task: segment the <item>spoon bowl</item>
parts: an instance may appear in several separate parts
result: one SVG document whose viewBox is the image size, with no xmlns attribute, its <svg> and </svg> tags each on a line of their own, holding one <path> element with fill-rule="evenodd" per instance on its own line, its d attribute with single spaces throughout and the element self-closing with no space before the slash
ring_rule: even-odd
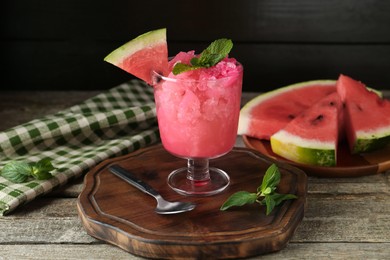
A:
<svg viewBox="0 0 390 260">
<path fill-rule="evenodd" d="M 190 202 L 171 202 L 166 200 L 155 190 L 151 186 L 139 179 L 134 175 L 125 169 L 118 165 L 112 165 L 108 167 L 109 171 L 115 175 L 138 189 L 147 194 L 155 198 L 157 202 L 157 205 L 154 211 L 159 214 L 173 214 L 185 212 L 193 210 L 195 208 L 195 204 Z"/>
<path fill-rule="evenodd" d="M 189 211 L 195 208 L 195 204 L 194 204 L 190 202 L 173 202 L 167 201 L 160 196 L 159 197 L 155 197 L 157 201 L 157 205 L 155 209 L 155 212 L 159 214 L 172 214 L 184 212 Z"/>
</svg>

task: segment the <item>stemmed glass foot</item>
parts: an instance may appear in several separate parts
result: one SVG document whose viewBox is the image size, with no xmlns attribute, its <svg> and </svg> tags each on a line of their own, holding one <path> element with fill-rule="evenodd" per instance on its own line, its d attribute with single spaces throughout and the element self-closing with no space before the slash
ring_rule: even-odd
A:
<svg viewBox="0 0 390 260">
<path fill-rule="evenodd" d="M 168 178 L 168 185 L 174 190 L 180 194 L 184 195 L 201 196 L 208 196 L 216 194 L 223 191 L 229 185 L 230 179 L 227 173 L 220 169 L 212 167 L 209 167 L 209 159 L 188 159 L 187 167 L 180 168 L 171 172 Z"/>
</svg>

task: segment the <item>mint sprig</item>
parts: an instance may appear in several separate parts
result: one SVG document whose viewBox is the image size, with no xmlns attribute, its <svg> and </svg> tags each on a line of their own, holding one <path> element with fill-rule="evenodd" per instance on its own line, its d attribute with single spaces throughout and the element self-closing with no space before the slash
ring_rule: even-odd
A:
<svg viewBox="0 0 390 260">
<path fill-rule="evenodd" d="M 231 207 L 236 206 L 242 206 L 248 204 L 252 204 L 256 202 L 260 204 L 266 206 L 266 215 L 269 215 L 275 207 L 279 205 L 282 201 L 297 198 L 297 196 L 293 194 L 280 194 L 275 191 L 281 179 L 281 175 L 278 167 L 273 163 L 267 170 L 263 178 L 261 185 L 257 189 L 256 193 L 252 193 L 245 191 L 240 191 L 235 193 L 228 198 L 223 204 L 220 209 L 220 210 L 224 211 Z"/>
<path fill-rule="evenodd" d="M 0 175 L 12 182 L 17 183 L 22 183 L 27 181 L 31 177 L 40 180 L 45 180 L 51 178 L 52 174 L 50 172 L 56 169 L 52 164 L 50 159 L 44 158 L 37 162 L 33 162 L 29 163 L 24 161 L 12 161 L 6 164 L 2 169 Z"/>
<path fill-rule="evenodd" d="M 232 40 L 223 38 L 224 39 L 218 39 L 213 42 L 197 57 L 192 58 L 189 65 L 179 62 L 175 64 L 172 71 L 175 76 L 186 71 L 193 70 L 201 68 L 207 68 L 211 67 L 215 65 L 226 57 L 230 52 L 233 46 Z"/>
</svg>

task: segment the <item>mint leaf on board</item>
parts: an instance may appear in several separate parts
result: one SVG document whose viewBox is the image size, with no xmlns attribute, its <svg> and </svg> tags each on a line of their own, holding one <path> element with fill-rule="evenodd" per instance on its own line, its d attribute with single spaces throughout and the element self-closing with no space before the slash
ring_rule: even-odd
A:
<svg viewBox="0 0 390 260">
<path fill-rule="evenodd" d="M 218 39 L 213 42 L 197 57 L 191 58 L 190 65 L 181 63 L 179 62 L 174 65 L 172 72 L 175 75 L 191 70 L 202 68 L 207 68 L 211 67 L 215 65 L 226 57 L 230 52 L 233 46 L 232 40 L 223 38 L 224 39 Z"/>
<path fill-rule="evenodd" d="M 37 162 L 30 163 L 23 161 L 12 161 L 6 164 L 2 169 L 0 175 L 10 181 L 16 183 L 22 183 L 27 181 L 31 177 L 39 180 L 43 180 L 48 179 L 52 177 L 51 171 L 56 169 L 52 164 L 50 159 L 45 158 Z"/>
<path fill-rule="evenodd" d="M 285 200 L 293 199 L 297 198 L 296 195 L 290 194 L 281 194 L 275 193 L 269 196 L 275 201 L 275 206 L 279 205 L 279 204 Z"/>
<path fill-rule="evenodd" d="M 269 215 L 272 211 L 274 208 L 276 203 L 275 202 L 271 196 L 270 195 L 266 195 L 265 198 L 266 211 L 266 215 Z"/>
<path fill-rule="evenodd" d="M 228 198 L 223 204 L 219 210 L 225 210 L 231 207 L 236 206 L 242 206 L 246 204 L 252 204 L 255 202 L 266 206 L 266 215 L 269 215 L 275 207 L 279 205 L 282 201 L 292 199 L 296 199 L 297 196 L 293 194 L 280 194 L 275 192 L 276 188 L 280 181 L 281 176 L 278 167 L 273 163 L 266 171 L 261 184 L 259 186 L 256 193 L 252 193 L 245 191 L 240 191 L 235 193 Z"/>
<path fill-rule="evenodd" d="M 265 175 L 264 175 L 262 183 L 260 187 L 260 191 L 259 189 L 257 190 L 264 193 L 267 188 L 271 189 L 273 192 L 278 184 L 279 184 L 280 180 L 280 172 L 278 168 L 275 164 L 272 164 L 266 171 Z"/>
<path fill-rule="evenodd" d="M 233 206 L 241 206 L 247 204 L 252 204 L 256 201 L 257 197 L 257 194 L 255 193 L 250 193 L 246 191 L 242 191 L 235 193 L 228 198 L 221 207 L 221 210 L 225 210 Z"/>
</svg>

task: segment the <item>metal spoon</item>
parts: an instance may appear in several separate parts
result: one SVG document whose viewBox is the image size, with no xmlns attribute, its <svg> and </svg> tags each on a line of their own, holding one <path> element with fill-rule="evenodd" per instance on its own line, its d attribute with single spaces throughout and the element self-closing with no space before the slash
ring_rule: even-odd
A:
<svg viewBox="0 0 390 260">
<path fill-rule="evenodd" d="M 195 208 L 195 204 L 188 202 L 170 202 L 165 200 L 159 193 L 146 183 L 136 177 L 131 173 L 118 165 L 112 165 L 108 167 L 111 172 L 128 183 L 145 193 L 152 196 L 157 200 L 157 205 L 154 211 L 159 214 L 172 214 L 184 212 L 193 210 Z"/>
</svg>

